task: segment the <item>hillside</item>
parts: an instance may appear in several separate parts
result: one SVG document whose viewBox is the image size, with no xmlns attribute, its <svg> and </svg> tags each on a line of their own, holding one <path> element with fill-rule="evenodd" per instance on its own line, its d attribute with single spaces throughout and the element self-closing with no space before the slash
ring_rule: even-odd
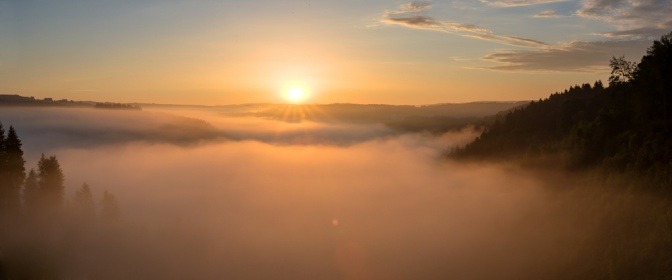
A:
<svg viewBox="0 0 672 280">
<path fill-rule="evenodd" d="M 24 107 L 91 107 L 99 109 L 111 109 L 134 110 L 141 110 L 140 106 L 136 104 L 131 104 L 107 102 L 77 101 L 69 100 L 67 99 L 55 100 L 51 98 L 37 99 L 33 97 L 28 97 L 10 94 L 0 94 L 0 106 L 9 107 L 23 106 Z"/>
<path fill-rule="evenodd" d="M 639 63 L 625 61 L 622 57 L 611 59 L 612 74 L 607 88 L 599 81 L 593 85 L 587 84 L 573 86 L 563 92 L 552 94 L 548 98 L 534 102 L 501 117 L 486 129 L 480 137 L 465 147 L 455 150 L 451 156 L 457 158 L 509 160 L 521 158 L 524 162 L 545 163 L 572 169 L 596 168 L 610 172 L 641 175 L 657 186 L 666 188 L 672 185 L 672 99 L 672 32 L 653 43 Z"/>
<path fill-rule="evenodd" d="M 435 133 L 440 133 L 451 130 L 463 128 L 468 125 L 478 124 L 486 122 L 484 118 L 493 116 L 499 112 L 526 105 L 529 101 L 520 101 L 518 102 L 478 102 L 455 104 L 438 104 L 418 106 L 406 105 L 362 104 L 324 104 L 302 105 L 270 105 L 253 113 L 253 116 L 289 122 L 299 122 L 305 120 L 319 122 L 341 122 L 367 124 L 374 123 L 380 123 L 396 130 L 415 132 L 425 131 Z"/>
</svg>

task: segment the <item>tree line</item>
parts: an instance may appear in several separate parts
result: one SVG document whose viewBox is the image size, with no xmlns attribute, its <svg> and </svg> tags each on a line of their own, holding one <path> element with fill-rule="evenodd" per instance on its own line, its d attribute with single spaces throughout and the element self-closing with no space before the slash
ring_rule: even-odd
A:
<svg viewBox="0 0 672 280">
<path fill-rule="evenodd" d="M 114 195 L 106 191 L 102 195 L 99 212 L 96 206 L 91 188 L 86 182 L 74 193 L 71 203 L 65 200 L 65 175 L 55 155 L 49 156 L 42 155 L 37 164 L 37 168 L 26 170 L 22 143 L 13 126 L 6 131 L 0 122 L 0 279 L 56 279 L 66 277 L 88 277 L 86 273 L 82 274 L 78 268 L 67 272 L 65 263 L 77 263 L 76 267 L 81 267 L 79 261 L 72 261 L 72 255 L 79 253 L 73 247 L 81 248 L 98 246 L 96 238 L 111 225 L 118 223 L 120 213 L 118 203 Z"/>
<path fill-rule="evenodd" d="M 558 92 L 502 116 L 487 127 L 480 137 L 464 147 L 455 149 L 450 156 L 457 158 L 521 159 L 536 163 L 542 162 L 571 169 L 583 169 L 597 168 L 613 174 L 628 174 L 644 180 L 649 187 L 669 190 L 672 183 L 672 133 L 672 32 L 653 42 L 639 63 L 629 62 L 623 57 L 613 57 L 610 62 L 611 72 L 608 88 L 600 81 L 590 84 L 575 85 L 562 92 Z"/>
<path fill-rule="evenodd" d="M 42 155 L 37 164 L 37 170 L 31 168 L 26 174 L 25 161 L 23 157 L 22 143 L 13 126 L 10 126 L 6 135 L 2 123 L 0 123 L 0 210 L 3 216 L 12 215 L 56 215 L 63 210 L 65 203 L 65 177 L 56 156 L 48 156 Z M 93 195 L 89 185 L 85 182 L 76 192 L 73 199 L 73 210 L 78 212 L 95 213 L 95 205 Z M 118 219 L 119 211 L 116 199 L 111 193 L 104 191 L 101 202 L 101 218 Z"/>
</svg>

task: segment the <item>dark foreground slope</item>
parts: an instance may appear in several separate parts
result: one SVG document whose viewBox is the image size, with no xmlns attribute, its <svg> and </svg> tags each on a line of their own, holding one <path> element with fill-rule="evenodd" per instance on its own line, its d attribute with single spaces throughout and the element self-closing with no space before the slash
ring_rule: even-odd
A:
<svg viewBox="0 0 672 280">
<path fill-rule="evenodd" d="M 596 231 L 585 236 L 582 252 L 568 257 L 565 270 L 545 279 L 672 279 L 672 136 L 672 32 L 654 43 L 638 65 L 617 57 L 611 60 L 612 74 L 607 88 L 600 82 L 576 86 L 502 116 L 485 130 L 481 136 L 465 147 L 455 150 L 450 156 L 459 159 L 483 160 L 521 163 L 530 170 L 530 174 L 555 183 L 557 193 L 567 194 L 566 205 L 561 206 L 566 214 L 586 218 Z"/>
<path fill-rule="evenodd" d="M 462 149 L 456 150 L 452 155 L 458 158 L 505 159 L 522 159 L 528 162 L 543 163 L 575 169 L 597 168 L 612 173 L 621 173 L 644 178 L 655 186 L 668 188 L 672 186 L 672 95 L 672 32 L 653 43 L 639 64 L 629 63 L 621 58 L 614 58 L 611 63 L 612 73 L 609 86 L 605 87 L 599 81 L 592 85 L 573 86 L 561 93 L 555 93 L 549 97 L 507 114 L 485 130 L 481 136 Z"/>
</svg>

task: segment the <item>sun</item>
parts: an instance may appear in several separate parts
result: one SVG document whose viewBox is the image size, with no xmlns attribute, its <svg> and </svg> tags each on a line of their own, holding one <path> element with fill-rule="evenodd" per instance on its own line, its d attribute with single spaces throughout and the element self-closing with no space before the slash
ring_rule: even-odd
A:
<svg viewBox="0 0 672 280">
<path fill-rule="evenodd" d="M 287 101 L 291 103 L 298 104 L 303 102 L 307 99 L 308 95 L 306 90 L 303 88 L 299 86 L 292 86 L 285 92 L 284 97 Z"/>
</svg>

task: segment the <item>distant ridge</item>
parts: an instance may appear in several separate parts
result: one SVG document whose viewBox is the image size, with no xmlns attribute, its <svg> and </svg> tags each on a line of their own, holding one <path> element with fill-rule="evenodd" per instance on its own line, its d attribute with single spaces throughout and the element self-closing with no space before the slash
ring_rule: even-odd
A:
<svg viewBox="0 0 672 280">
<path fill-rule="evenodd" d="M 37 99 L 33 97 L 26 97 L 15 94 L 0 94 L 0 106 L 33 106 L 56 107 L 91 107 L 101 109 L 111 109 L 134 110 L 141 110 L 140 106 L 136 104 L 117 103 L 109 102 L 78 101 L 76 101 L 67 99 L 55 100 L 51 98 Z"/>
</svg>

